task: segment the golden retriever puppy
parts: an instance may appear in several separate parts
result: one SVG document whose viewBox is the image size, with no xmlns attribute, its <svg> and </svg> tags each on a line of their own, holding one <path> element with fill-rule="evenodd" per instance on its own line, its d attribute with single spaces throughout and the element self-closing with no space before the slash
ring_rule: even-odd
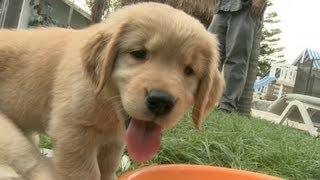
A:
<svg viewBox="0 0 320 180">
<path fill-rule="evenodd" d="M 193 105 L 193 121 L 199 129 L 205 113 L 214 106 L 220 97 L 224 82 L 217 67 L 219 62 L 216 38 L 212 35 L 195 19 L 181 11 L 163 4 L 151 3 L 142 3 L 123 8 L 110 15 L 105 22 L 80 30 L 53 28 L 45 28 L 29 30 L 0 30 L 0 160 L 10 165 L 25 179 L 94 180 L 100 179 L 109 180 L 116 179 L 115 172 L 125 144 L 132 159 L 142 162 L 151 159 L 159 148 L 162 131 L 175 125 L 181 116 L 189 107 Z M 34 132 L 48 132 L 53 139 L 54 147 L 53 168 L 43 159 L 28 137 Z M 129 128 L 124 127 L 127 120 Z"/>
</svg>

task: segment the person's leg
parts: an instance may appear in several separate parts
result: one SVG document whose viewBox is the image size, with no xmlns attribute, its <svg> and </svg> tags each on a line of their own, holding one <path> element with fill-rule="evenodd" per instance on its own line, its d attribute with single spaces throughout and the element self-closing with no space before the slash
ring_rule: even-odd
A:
<svg viewBox="0 0 320 180">
<path fill-rule="evenodd" d="M 251 106 L 253 98 L 253 94 L 254 90 L 253 88 L 257 75 L 258 63 L 260 52 L 260 44 L 262 33 L 263 16 L 259 17 L 255 17 L 256 26 L 254 36 L 253 45 L 251 53 L 249 60 L 249 64 L 248 69 L 246 82 L 240 99 L 237 105 L 238 109 L 238 112 L 244 115 L 249 116 L 250 116 L 251 112 Z"/>
<path fill-rule="evenodd" d="M 224 74 L 226 82 L 226 88 L 219 105 L 219 108 L 229 111 L 233 111 L 237 109 L 236 105 L 242 93 L 243 88 L 245 84 L 247 74 L 248 64 L 249 59 L 251 52 L 254 34 L 254 30 L 255 24 L 252 18 L 249 10 L 231 13 L 230 18 L 228 20 L 228 28 L 226 36 L 226 53 L 224 69 Z"/>
<path fill-rule="evenodd" d="M 224 13 L 222 14 L 215 14 L 213 18 L 209 27 L 208 26 L 208 31 L 216 35 L 218 39 L 219 43 L 219 48 L 220 60 L 219 69 L 221 72 L 224 63 L 226 50 L 225 49 L 226 40 L 227 26 L 228 13 Z"/>
</svg>

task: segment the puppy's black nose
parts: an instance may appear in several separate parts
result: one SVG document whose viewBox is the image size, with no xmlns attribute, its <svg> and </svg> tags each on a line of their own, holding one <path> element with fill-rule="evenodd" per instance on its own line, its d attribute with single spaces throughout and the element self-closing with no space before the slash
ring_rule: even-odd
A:
<svg viewBox="0 0 320 180">
<path fill-rule="evenodd" d="M 175 101 L 174 97 L 167 93 L 163 91 L 157 90 L 151 90 L 150 92 L 149 90 L 148 96 L 147 94 L 146 104 L 148 108 L 154 115 L 159 116 L 168 114 L 173 108 L 174 107 Z"/>
</svg>

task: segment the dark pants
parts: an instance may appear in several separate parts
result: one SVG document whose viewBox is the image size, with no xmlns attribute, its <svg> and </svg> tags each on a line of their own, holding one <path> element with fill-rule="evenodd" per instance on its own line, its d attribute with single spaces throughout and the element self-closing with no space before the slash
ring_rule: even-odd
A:
<svg viewBox="0 0 320 180">
<path fill-rule="evenodd" d="M 224 69 L 223 70 L 226 83 L 226 88 L 220 102 L 219 107 L 220 108 L 231 111 L 237 110 L 237 104 L 240 98 L 246 81 L 249 61 L 250 56 L 252 49 L 254 38 L 255 28 L 255 24 L 256 20 L 250 12 L 250 8 L 236 12 L 224 12 L 215 14 L 211 23 L 208 30 L 213 33 L 216 34 L 220 44 L 220 55 L 221 59 L 220 70 Z"/>
</svg>

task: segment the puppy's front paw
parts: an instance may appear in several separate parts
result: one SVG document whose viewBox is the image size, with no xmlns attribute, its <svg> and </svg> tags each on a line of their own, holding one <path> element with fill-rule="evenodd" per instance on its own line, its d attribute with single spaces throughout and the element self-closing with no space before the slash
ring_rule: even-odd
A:
<svg viewBox="0 0 320 180">
<path fill-rule="evenodd" d="M 38 165 L 37 165 L 31 170 L 28 173 L 24 179 L 37 180 L 55 180 L 56 178 L 55 179 L 52 172 L 52 168 L 49 162 L 50 161 L 43 160 L 41 161 L 40 161 Z"/>
</svg>

